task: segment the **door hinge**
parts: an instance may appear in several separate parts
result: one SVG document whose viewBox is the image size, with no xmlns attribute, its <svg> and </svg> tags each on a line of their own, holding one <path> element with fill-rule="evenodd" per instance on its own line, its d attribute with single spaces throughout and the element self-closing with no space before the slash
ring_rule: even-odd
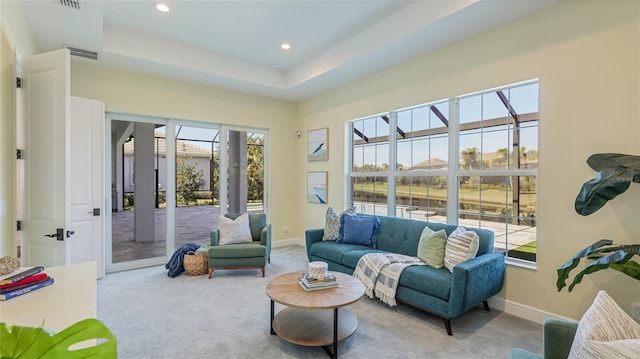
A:
<svg viewBox="0 0 640 359">
<path fill-rule="evenodd" d="M 21 149 L 17 149 L 16 152 L 16 159 L 20 160 L 21 159 L 22 159 L 23 154 L 23 150 Z"/>
<path fill-rule="evenodd" d="M 20 220 L 17 221 L 16 229 L 17 231 L 21 231 L 22 229 L 22 221 Z"/>
<path fill-rule="evenodd" d="M 20 77 L 16 77 L 16 87 L 18 88 L 22 88 L 22 79 Z"/>
</svg>

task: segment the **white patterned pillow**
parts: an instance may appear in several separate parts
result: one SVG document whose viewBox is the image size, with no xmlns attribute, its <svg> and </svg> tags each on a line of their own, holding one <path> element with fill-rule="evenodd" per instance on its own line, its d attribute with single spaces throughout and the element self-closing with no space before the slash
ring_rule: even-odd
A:
<svg viewBox="0 0 640 359">
<path fill-rule="evenodd" d="M 623 310 L 617 304 L 605 291 L 601 290 L 590 307 L 580 320 L 569 355 L 568 359 L 603 358 L 630 359 L 640 357 L 640 325 L 636 322 Z"/>
<path fill-rule="evenodd" d="M 456 265 L 476 257 L 479 245 L 479 238 L 476 232 L 467 230 L 463 227 L 460 226 L 453 232 L 448 237 L 445 249 L 444 265 L 451 273 Z"/>
<path fill-rule="evenodd" d="M 340 226 L 341 228 L 340 219 L 343 213 L 348 213 L 352 214 L 355 213 L 356 207 L 352 207 L 346 210 L 339 215 L 330 207 L 328 207 L 326 213 L 326 219 L 323 237 L 322 240 L 327 241 L 331 240 L 332 241 L 337 240 L 340 236 Z"/>
<path fill-rule="evenodd" d="M 221 245 L 243 243 L 251 243 L 253 240 L 251 234 L 249 222 L 249 217 L 247 213 L 241 215 L 234 220 L 218 214 L 219 239 L 218 244 Z"/>
</svg>

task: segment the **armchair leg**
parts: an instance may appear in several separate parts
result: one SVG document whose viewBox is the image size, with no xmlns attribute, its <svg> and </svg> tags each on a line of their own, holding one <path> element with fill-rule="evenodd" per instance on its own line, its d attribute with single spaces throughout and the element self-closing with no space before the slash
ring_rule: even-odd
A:
<svg viewBox="0 0 640 359">
<path fill-rule="evenodd" d="M 444 318 L 443 318 L 446 330 L 448 335 L 451 336 L 452 336 L 452 332 L 450 319 Z"/>
<path fill-rule="evenodd" d="M 482 302 L 483 306 L 485 311 L 490 311 L 490 308 L 487 301 L 486 300 Z"/>
<path fill-rule="evenodd" d="M 211 279 L 212 278 L 213 270 L 214 272 L 213 268 L 209 267 L 208 270 L 208 279 Z"/>
<path fill-rule="evenodd" d="M 265 267 L 263 267 L 265 266 L 261 267 L 262 276 L 264 279 L 265 275 Z"/>
</svg>

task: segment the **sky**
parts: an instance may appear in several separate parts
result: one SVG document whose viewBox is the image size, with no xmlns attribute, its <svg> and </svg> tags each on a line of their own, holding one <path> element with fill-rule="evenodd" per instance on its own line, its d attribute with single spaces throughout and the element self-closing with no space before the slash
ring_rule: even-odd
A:
<svg viewBox="0 0 640 359">
<path fill-rule="evenodd" d="M 430 159 L 448 160 L 448 135 L 446 133 L 405 141 L 399 141 L 397 152 L 398 163 L 407 166 Z M 459 115 L 461 125 L 487 119 L 507 117 L 508 111 L 494 90 L 462 97 L 459 101 Z M 459 150 L 474 147 L 484 153 L 491 153 L 503 148 L 511 149 L 513 132 L 506 122 L 505 125 L 461 132 Z M 398 111 L 397 122 L 400 129 L 406 132 L 425 130 L 444 130 L 444 123 L 426 106 Z M 520 114 L 538 112 L 538 82 L 504 89 L 503 92 L 516 112 Z M 355 164 L 367 163 L 381 165 L 388 162 L 388 143 L 380 143 L 355 152 L 354 157 Z M 369 137 L 388 136 L 390 127 L 379 117 L 355 121 L 354 127 Z M 538 150 L 538 134 L 537 121 L 521 124 L 520 137 L 520 146 L 530 150 Z M 443 114 L 444 118 L 449 119 L 449 100 L 432 104 Z"/>
</svg>

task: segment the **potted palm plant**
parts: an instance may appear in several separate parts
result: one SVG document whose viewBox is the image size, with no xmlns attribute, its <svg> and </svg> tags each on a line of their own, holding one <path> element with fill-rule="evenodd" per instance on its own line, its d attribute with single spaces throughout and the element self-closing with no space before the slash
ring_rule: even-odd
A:
<svg viewBox="0 0 640 359">
<path fill-rule="evenodd" d="M 589 166 L 598 172 L 596 177 L 584 183 L 575 201 L 575 211 L 581 215 L 587 216 L 602 208 L 606 203 L 627 190 L 632 182 L 640 183 L 640 156 L 611 153 L 591 155 L 587 161 Z M 592 260 L 580 272 L 576 274 L 568 288 L 569 292 L 582 281 L 584 276 L 604 269 L 610 269 L 617 270 L 640 281 L 640 264 L 632 260 L 633 256 L 640 255 L 640 244 L 631 244 L 627 245 L 615 244 L 611 239 L 601 239 L 580 251 L 567 262 L 557 270 L 557 288 L 559 292 L 565 287 L 571 271 L 577 267 L 583 257 Z"/>
</svg>

